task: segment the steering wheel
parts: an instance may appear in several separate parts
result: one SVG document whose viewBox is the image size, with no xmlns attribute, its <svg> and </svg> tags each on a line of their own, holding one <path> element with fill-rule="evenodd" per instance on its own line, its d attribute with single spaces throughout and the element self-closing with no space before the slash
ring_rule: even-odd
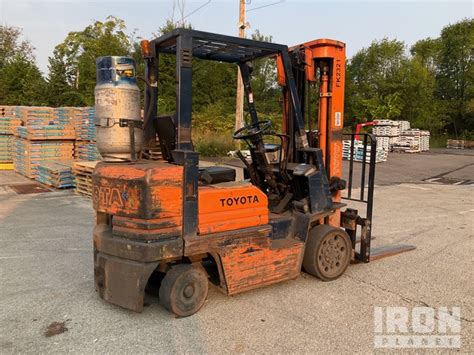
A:
<svg viewBox="0 0 474 355">
<path fill-rule="evenodd" d="M 240 139 L 238 140 L 246 139 L 257 136 L 258 135 L 264 132 L 270 128 L 271 126 L 271 121 L 267 120 L 263 121 L 259 121 L 251 124 L 246 125 L 243 127 L 239 129 L 234 132 L 233 137 L 235 139 Z"/>
</svg>

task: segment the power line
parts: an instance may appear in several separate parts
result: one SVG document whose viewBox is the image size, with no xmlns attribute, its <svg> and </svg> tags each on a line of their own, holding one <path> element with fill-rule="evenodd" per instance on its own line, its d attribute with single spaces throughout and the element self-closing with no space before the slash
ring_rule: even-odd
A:
<svg viewBox="0 0 474 355">
<path fill-rule="evenodd" d="M 268 7 L 280 4 L 284 2 L 285 2 L 285 0 L 282 0 L 272 3 L 264 5 L 254 8 L 252 8 L 246 11 L 247 12 L 249 12 L 257 10 Z"/>
<path fill-rule="evenodd" d="M 184 20 L 197 12 L 206 6 L 210 4 L 212 0 L 208 0 L 208 1 L 191 12 L 185 16 L 181 18 L 181 22 L 183 25 Z"/>
</svg>

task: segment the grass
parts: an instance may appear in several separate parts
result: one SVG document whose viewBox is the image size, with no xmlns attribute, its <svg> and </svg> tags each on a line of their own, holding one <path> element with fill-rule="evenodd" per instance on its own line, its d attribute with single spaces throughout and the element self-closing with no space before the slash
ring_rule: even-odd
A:
<svg viewBox="0 0 474 355">
<path fill-rule="evenodd" d="M 232 132 L 222 132 L 200 131 L 194 131 L 193 134 L 193 140 L 195 147 L 195 149 L 199 152 L 201 156 L 211 157 L 215 157 L 226 156 L 229 151 L 236 149 L 236 145 L 232 137 Z"/>
<path fill-rule="evenodd" d="M 430 136 L 430 148 L 446 148 L 448 139 L 459 140 L 470 140 L 474 139 L 474 138 L 471 132 L 470 134 L 464 134 L 456 138 L 454 135 L 443 134 Z"/>
<path fill-rule="evenodd" d="M 430 148 L 446 148 L 447 144 L 447 140 L 452 138 L 442 135 L 438 135 L 440 136 L 430 136 Z"/>
</svg>

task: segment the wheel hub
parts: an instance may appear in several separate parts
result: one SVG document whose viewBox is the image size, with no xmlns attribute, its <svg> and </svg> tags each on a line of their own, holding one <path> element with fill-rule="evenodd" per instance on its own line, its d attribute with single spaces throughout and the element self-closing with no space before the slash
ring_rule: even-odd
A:
<svg viewBox="0 0 474 355">
<path fill-rule="evenodd" d="M 344 241 L 342 237 L 338 235 L 333 235 L 329 238 L 327 238 L 322 242 L 322 246 L 318 258 L 318 262 L 324 271 L 331 273 L 337 272 L 340 267 L 342 266 L 341 261 L 345 258 L 347 251 Z"/>
<path fill-rule="evenodd" d="M 194 285 L 190 284 L 185 287 L 183 291 L 183 295 L 187 298 L 191 298 L 194 294 L 195 290 Z"/>
</svg>

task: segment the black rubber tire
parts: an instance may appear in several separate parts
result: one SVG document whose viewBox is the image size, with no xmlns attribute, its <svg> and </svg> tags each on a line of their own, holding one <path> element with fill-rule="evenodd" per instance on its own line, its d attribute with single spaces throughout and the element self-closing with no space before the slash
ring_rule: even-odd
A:
<svg viewBox="0 0 474 355">
<path fill-rule="evenodd" d="M 208 292 L 208 278 L 206 272 L 200 265 L 188 264 L 179 264 L 172 267 L 166 274 L 161 284 L 159 291 L 159 295 L 160 303 L 168 310 L 179 317 L 187 317 L 197 312 L 203 305 L 206 299 Z"/>
<path fill-rule="evenodd" d="M 309 233 L 306 243 L 303 261 L 303 266 L 306 272 L 324 281 L 330 281 L 339 278 L 345 271 L 350 263 L 352 255 L 352 246 L 350 238 L 346 232 L 342 229 L 327 225 L 319 225 L 312 228 Z"/>
</svg>

